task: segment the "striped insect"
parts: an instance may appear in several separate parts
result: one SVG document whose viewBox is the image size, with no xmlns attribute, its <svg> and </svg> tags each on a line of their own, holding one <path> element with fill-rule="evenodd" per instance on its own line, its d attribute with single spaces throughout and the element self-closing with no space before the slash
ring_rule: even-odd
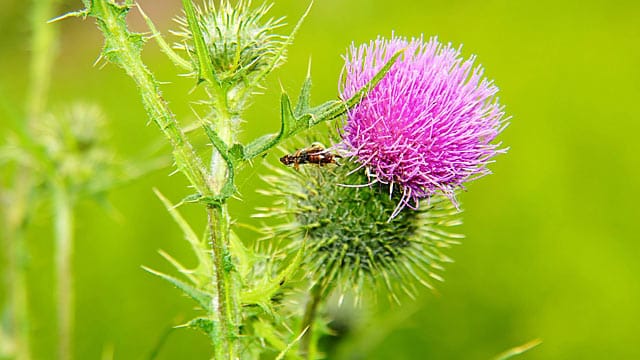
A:
<svg viewBox="0 0 640 360">
<path fill-rule="evenodd" d="M 299 165 L 308 164 L 315 164 L 321 166 L 328 164 L 335 164 L 337 158 L 341 158 L 341 156 L 336 154 L 331 153 L 321 145 L 317 144 L 314 144 L 307 148 L 301 149 L 292 154 L 285 155 L 279 159 L 285 165 L 292 165 L 297 170 L 299 169 Z"/>
</svg>

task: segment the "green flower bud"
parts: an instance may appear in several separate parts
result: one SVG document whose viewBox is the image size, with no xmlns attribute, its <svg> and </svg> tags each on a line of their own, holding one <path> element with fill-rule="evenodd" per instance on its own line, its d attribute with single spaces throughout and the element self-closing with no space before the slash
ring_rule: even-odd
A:
<svg viewBox="0 0 640 360">
<path fill-rule="evenodd" d="M 366 171 L 348 159 L 340 159 L 341 164 L 320 166 L 313 164 L 299 165 L 299 170 L 280 167 L 274 169 L 273 174 L 264 178 L 271 188 L 265 192 L 276 199 L 273 207 L 260 209 L 262 217 L 275 217 L 283 222 L 265 228 L 266 237 L 273 239 L 288 239 L 293 250 L 306 245 L 304 268 L 311 281 L 327 289 L 336 286 L 341 290 L 354 289 L 357 295 L 368 284 L 374 286 L 381 282 L 387 287 L 392 298 L 398 302 L 397 289 L 411 296 L 417 291 L 417 283 L 431 288 L 428 278 L 442 280 L 436 272 L 443 269 L 440 264 L 451 261 L 442 251 L 462 236 L 447 232 L 449 228 L 460 224 L 459 212 L 445 195 L 436 195 L 420 204 L 416 210 L 407 208 L 399 212 L 395 217 L 391 217 L 398 204 L 399 195 L 384 184 L 362 185 L 369 183 Z"/>
<path fill-rule="evenodd" d="M 196 8 L 196 16 L 207 47 L 209 51 L 215 77 L 222 83 L 230 84 L 234 86 L 241 86 L 252 80 L 256 76 L 264 76 L 263 72 L 273 66 L 275 61 L 277 66 L 285 60 L 280 52 L 287 37 L 273 34 L 273 30 L 283 25 L 283 19 L 263 19 L 271 6 L 264 4 L 254 9 L 250 9 L 251 1 L 240 0 L 234 6 L 227 0 L 222 0 L 217 7 L 214 1 L 210 0 L 201 8 Z M 187 51 L 193 62 L 197 64 L 197 56 L 192 43 L 193 35 L 189 28 L 186 18 L 182 17 L 176 20 L 181 26 L 181 31 L 173 32 L 183 38 L 182 42 L 177 43 L 176 47 Z"/>
</svg>

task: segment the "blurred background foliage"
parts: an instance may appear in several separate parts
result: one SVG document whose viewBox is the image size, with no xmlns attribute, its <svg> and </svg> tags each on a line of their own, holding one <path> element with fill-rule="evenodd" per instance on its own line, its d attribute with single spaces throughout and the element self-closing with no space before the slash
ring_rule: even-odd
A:
<svg viewBox="0 0 640 360">
<path fill-rule="evenodd" d="M 492 166 L 495 174 L 473 183 L 462 197 L 465 241 L 450 252 L 456 262 L 448 267 L 435 293 L 425 289 L 416 301 L 380 312 L 372 321 L 355 330 L 345 332 L 345 345 L 333 357 L 383 359 L 489 359 L 506 349 L 538 337 L 545 342 L 520 358 L 525 359 L 640 359 L 638 343 L 640 331 L 640 242 L 637 233 L 640 192 L 640 46 L 640 1 L 449 1 L 317 0 L 289 53 L 289 62 L 275 73 L 262 96 L 257 97 L 246 119 L 244 139 L 277 130 L 279 82 L 295 96 L 311 56 L 315 103 L 336 97 L 343 52 L 352 41 L 359 43 L 393 32 L 403 36 L 438 35 L 441 41 L 462 44 L 464 56 L 475 54 L 501 89 L 499 96 L 514 120 L 500 138 L 512 149 Z M 184 178 L 168 176 L 169 167 L 113 191 L 109 196 L 114 212 L 86 201 L 78 209 L 75 253 L 76 315 L 75 354 L 77 359 L 145 359 L 169 328 L 193 316 L 192 303 L 173 288 L 139 269 L 141 264 L 169 272 L 170 268 L 156 252 L 160 248 L 182 259 L 191 259 L 181 234 L 150 188 L 157 187 L 175 202 L 187 194 Z M 73 19 L 51 25 L 59 27 L 61 39 L 53 75 L 49 106 L 53 110 L 76 100 L 100 104 L 108 118 L 110 142 L 121 158 L 138 159 L 162 140 L 159 131 L 148 123 L 133 82 L 114 66 L 92 66 L 103 42 L 92 21 Z M 0 134 L 5 139 L 14 127 L 7 114 L 23 112 L 28 81 L 29 42 L 28 1 L 4 0 L 0 6 L 0 111 Z M 38 213 L 29 235 L 29 283 L 34 358 L 47 359 L 54 353 L 51 218 L 46 209 Z M 174 76 L 175 70 L 151 42 L 143 55 L 160 81 L 171 81 L 163 87 L 164 94 L 181 120 L 194 117 L 186 96 L 195 84 Z M 207 337 L 180 329 L 167 338 L 158 359 L 207 359 L 210 350 Z M 232 201 L 231 210 L 245 222 L 255 206 L 269 202 L 254 192 L 264 167 L 259 162 L 239 175 L 242 201 Z M 179 0 L 138 1 L 163 32 L 178 26 L 170 20 L 180 9 Z M 291 25 L 309 4 L 301 0 L 277 0 L 271 15 L 286 15 Z M 82 7 L 80 1 L 60 1 L 60 13 Z M 147 30 L 135 10 L 130 19 L 133 29 Z M 199 208 L 184 207 L 184 215 L 201 222 Z M 256 235 L 240 230 L 241 236 L 250 239 Z M 269 162 L 282 154 L 269 154 Z"/>
</svg>

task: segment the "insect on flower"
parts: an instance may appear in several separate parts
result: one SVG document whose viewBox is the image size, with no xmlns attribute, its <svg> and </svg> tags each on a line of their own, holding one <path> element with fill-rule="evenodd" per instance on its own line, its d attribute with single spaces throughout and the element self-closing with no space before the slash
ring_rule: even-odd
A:
<svg viewBox="0 0 640 360">
<path fill-rule="evenodd" d="M 336 154 L 331 153 L 319 144 L 312 144 L 310 147 L 296 151 L 295 153 L 286 155 L 280 158 L 280 161 L 285 165 L 289 165 L 293 164 L 293 167 L 297 170 L 299 169 L 299 165 L 306 164 L 314 164 L 322 166 L 326 164 L 336 164 L 336 158 L 341 158 L 341 156 Z"/>
</svg>

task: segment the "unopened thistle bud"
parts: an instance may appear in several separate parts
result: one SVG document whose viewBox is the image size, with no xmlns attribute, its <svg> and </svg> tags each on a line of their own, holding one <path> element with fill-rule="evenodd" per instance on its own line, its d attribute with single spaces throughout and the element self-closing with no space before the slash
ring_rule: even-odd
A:
<svg viewBox="0 0 640 360">
<path fill-rule="evenodd" d="M 363 284 L 375 285 L 381 283 L 389 289 L 390 296 L 397 300 L 397 289 L 414 295 L 417 282 L 430 287 L 428 278 L 439 279 L 438 271 L 442 269 L 441 264 L 451 260 L 441 251 L 453 243 L 460 236 L 448 233 L 449 228 L 459 224 L 458 212 L 445 196 L 434 196 L 429 202 L 425 201 L 416 211 L 403 211 L 389 221 L 399 199 L 395 197 L 390 197 L 388 185 L 379 183 L 368 186 L 359 185 L 368 181 L 364 169 L 358 169 L 358 164 L 344 158 L 339 165 L 330 164 L 322 166 L 314 164 L 299 165 L 299 170 L 283 167 L 274 169 L 274 174 L 264 178 L 271 186 L 267 193 L 277 199 L 274 207 L 261 209 L 263 216 L 271 216 L 282 219 L 283 223 L 264 229 L 269 239 L 288 239 L 294 249 L 305 246 L 305 270 L 312 282 L 326 288 L 337 286 L 340 290 L 354 289 L 357 299 Z"/>
<path fill-rule="evenodd" d="M 234 86 L 241 86 L 252 80 L 254 76 L 259 76 L 275 62 L 277 66 L 284 60 L 279 52 L 287 36 L 274 34 L 273 30 L 283 25 L 283 19 L 264 19 L 271 6 L 264 4 L 251 10 L 251 0 L 239 0 L 234 6 L 227 0 L 221 0 L 218 6 L 213 0 L 207 0 L 201 8 L 196 8 L 197 21 L 204 38 L 204 42 L 209 52 L 215 77 L 222 83 L 230 84 Z M 197 63 L 197 56 L 192 43 L 193 36 L 185 18 L 178 18 L 177 22 L 181 25 L 182 30 L 174 33 L 184 38 L 181 43 L 177 43 L 176 47 L 186 50 L 194 63 Z"/>
</svg>

